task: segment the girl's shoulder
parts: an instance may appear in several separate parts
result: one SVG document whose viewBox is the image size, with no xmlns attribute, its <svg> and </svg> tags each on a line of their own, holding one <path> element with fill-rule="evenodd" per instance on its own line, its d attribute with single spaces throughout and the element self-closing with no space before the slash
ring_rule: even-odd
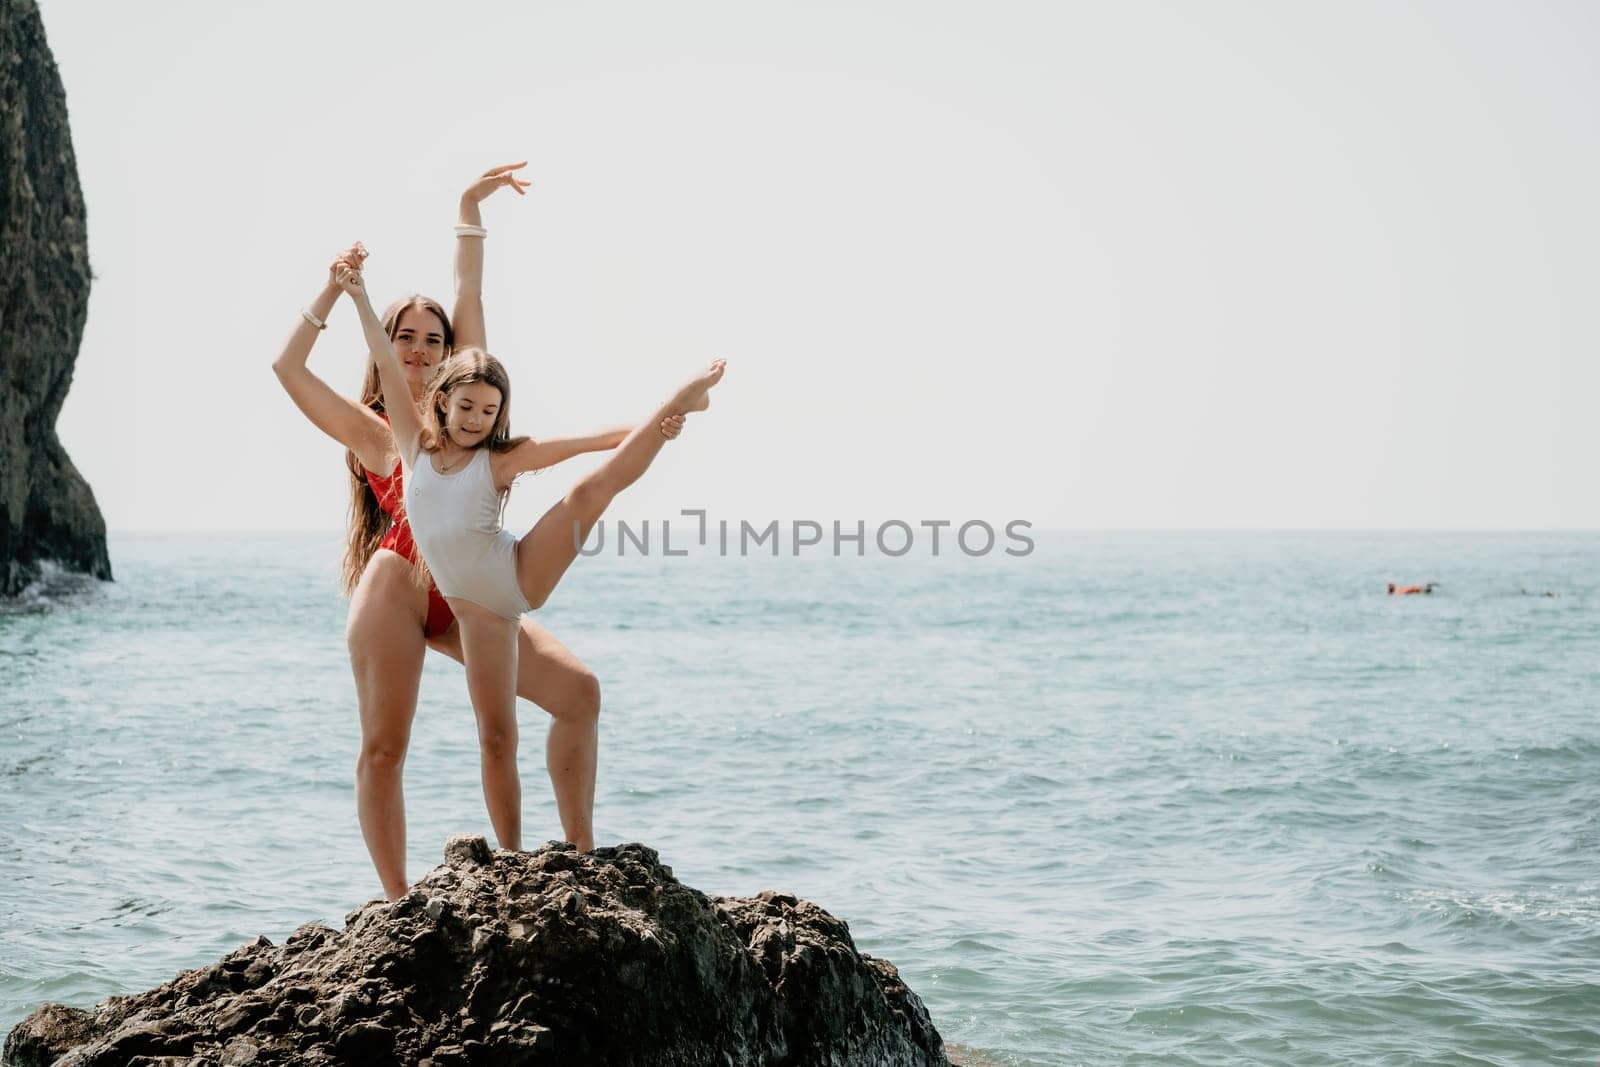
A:
<svg viewBox="0 0 1600 1067">
<path fill-rule="evenodd" d="M 525 437 L 513 439 L 504 450 L 495 450 L 485 447 L 478 450 L 487 455 L 486 469 L 489 473 L 490 480 L 497 492 L 509 492 L 511 485 L 522 471 L 516 447 L 529 439 Z"/>
</svg>

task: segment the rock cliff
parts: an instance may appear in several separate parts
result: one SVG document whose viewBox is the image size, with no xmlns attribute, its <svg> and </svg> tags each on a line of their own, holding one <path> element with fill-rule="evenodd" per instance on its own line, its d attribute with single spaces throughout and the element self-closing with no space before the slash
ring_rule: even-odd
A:
<svg viewBox="0 0 1600 1067">
<path fill-rule="evenodd" d="M 483 838 L 458 837 L 446 844 L 446 860 L 399 902 L 369 904 L 349 915 L 343 932 L 315 924 L 302 925 L 279 947 L 260 937 L 209 967 L 188 971 L 149 993 L 109 998 L 90 1012 L 47 1004 L 16 1026 L 0 1057 L 7 1067 L 72 1067 L 277 1064 L 528 1065 L 907 1065 L 948 1065 L 943 1044 L 920 1000 L 889 963 L 856 952 L 846 924 L 809 902 L 769 891 L 752 898 L 712 898 L 681 884 L 647 846 L 627 845 L 582 853 L 556 843 L 532 853 L 491 852 Z"/>
<path fill-rule="evenodd" d="M 69 460 L 56 435 L 55 424 L 71 381 L 86 316 L 90 284 L 84 203 L 69 132 L 64 89 L 46 41 L 36 0 L 0 0 L 0 595 L 15 595 L 38 577 L 47 560 L 106 580 L 111 577 L 104 524 L 90 488 Z"/>
</svg>

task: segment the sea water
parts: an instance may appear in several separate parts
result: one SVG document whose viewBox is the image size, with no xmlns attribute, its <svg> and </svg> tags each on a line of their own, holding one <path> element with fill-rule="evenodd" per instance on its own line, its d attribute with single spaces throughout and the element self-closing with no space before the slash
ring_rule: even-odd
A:
<svg viewBox="0 0 1600 1067">
<path fill-rule="evenodd" d="M 723 895 L 782 888 L 846 919 L 861 950 L 894 961 L 960 1059 L 1001 1064 L 1532 1064 L 1600 1061 L 1600 535 L 1038 534 L 1031 555 L 614 556 L 580 560 L 539 618 L 597 672 L 604 690 L 596 840 L 648 842 L 688 885 Z M 335 576 L 336 535 L 114 535 L 115 584 L 50 583 L 0 610 L 0 1033 L 47 999 L 78 1005 L 156 985 L 263 932 L 276 941 L 304 920 L 332 922 L 379 891 L 353 813 L 352 771 L 359 737 Z M 406 770 L 411 877 L 438 863 L 446 834 L 490 831 L 479 793 L 474 725 L 458 666 L 430 654 Z M 542 759 L 543 712 L 523 706 L 524 837 L 530 844 L 559 833 Z M 1440 582 L 1433 596 L 1387 597 L 1387 580 Z"/>
</svg>

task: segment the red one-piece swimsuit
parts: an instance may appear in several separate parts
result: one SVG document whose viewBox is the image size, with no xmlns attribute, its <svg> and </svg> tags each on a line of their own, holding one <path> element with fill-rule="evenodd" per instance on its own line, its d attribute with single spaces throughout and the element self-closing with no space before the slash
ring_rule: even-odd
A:
<svg viewBox="0 0 1600 1067">
<path fill-rule="evenodd" d="M 386 477 L 380 477 L 369 470 L 365 471 L 366 480 L 373 491 L 382 510 L 391 517 L 391 525 L 377 548 L 391 550 L 416 565 L 419 557 L 404 509 L 402 466 L 397 458 L 394 470 Z M 453 613 L 435 584 L 430 581 L 428 589 L 428 604 L 424 632 L 427 638 L 437 637 L 448 630 L 455 620 Z"/>
</svg>

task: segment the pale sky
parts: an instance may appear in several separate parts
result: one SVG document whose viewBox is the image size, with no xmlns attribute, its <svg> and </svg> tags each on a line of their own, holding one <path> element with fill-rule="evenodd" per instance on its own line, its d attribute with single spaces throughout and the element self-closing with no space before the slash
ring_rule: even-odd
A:
<svg viewBox="0 0 1600 1067">
<path fill-rule="evenodd" d="M 639 419 L 682 378 L 715 355 L 730 361 L 712 406 L 616 506 L 618 517 L 674 516 L 681 506 L 747 519 L 1026 518 L 1042 529 L 1599 528 L 1600 376 L 1600 6 L 1592 3 L 702 3 L 160 3 L 42 0 L 46 31 L 65 82 L 96 274 L 86 335 L 59 431 L 113 529 L 337 529 L 347 503 L 340 449 L 306 423 L 278 387 L 269 365 L 340 247 L 362 238 L 376 302 L 418 289 L 449 305 L 455 199 L 489 165 L 529 158 L 530 195 L 498 194 L 485 204 L 489 344 L 512 371 L 514 430 L 538 436 Z M 337 389 L 355 391 L 365 356 L 352 307 L 340 304 L 310 361 Z M 519 530 L 586 467 L 579 461 L 519 484 L 508 519 Z"/>
</svg>

